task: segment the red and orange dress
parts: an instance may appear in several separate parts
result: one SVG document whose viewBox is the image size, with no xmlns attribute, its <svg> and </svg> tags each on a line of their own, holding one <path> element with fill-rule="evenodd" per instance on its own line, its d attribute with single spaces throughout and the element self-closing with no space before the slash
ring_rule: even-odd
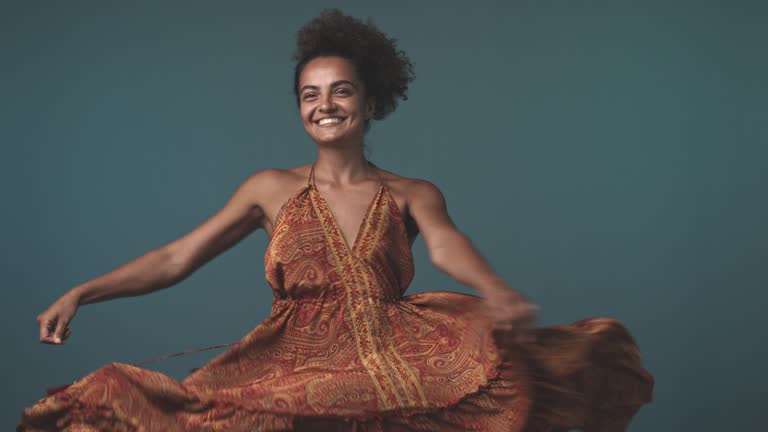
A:
<svg viewBox="0 0 768 432">
<path fill-rule="evenodd" d="M 315 431 L 564 431 L 569 429 L 598 430 L 606 424 L 626 425 L 642 404 L 652 401 L 653 378 L 641 365 L 639 351 L 631 335 L 619 321 L 609 318 L 589 318 L 567 325 L 534 328 L 537 342 L 498 347 L 481 297 L 442 290 L 404 296 L 414 274 L 414 264 L 404 220 L 383 178 L 351 246 L 346 242 L 328 206 L 314 184 L 313 166 L 306 185 L 289 198 L 279 211 L 265 256 L 266 278 L 274 296 L 270 316 L 226 351 L 180 381 L 161 373 L 123 363 L 110 363 L 24 409 L 17 431 Z"/>
</svg>

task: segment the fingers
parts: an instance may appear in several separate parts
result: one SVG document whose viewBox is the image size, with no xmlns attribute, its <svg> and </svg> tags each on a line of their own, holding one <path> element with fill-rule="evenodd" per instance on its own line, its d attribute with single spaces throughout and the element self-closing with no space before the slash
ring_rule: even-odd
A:
<svg viewBox="0 0 768 432">
<path fill-rule="evenodd" d="M 64 335 L 64 333 L 67 328 L 68 321 L 59 318 L 53 338 L 54 342 L 58 344 L 62 343 Z"/>
<path fill-rule="evenodd" d="M 64 331 L 61 337 L 59 337 L 58 342 L 54 336 L 48 336 L 40 340 L 41 343 L 51 344 L 58 345 L 62 344 L 70 337 L 71 333 L 71 329 L 67 327 Z"/>
<path fill-rule="evenodd" d="M 50 320 L 42 316 L 38 316 L 37 319 L 39 323 L 39 338 L 41 342 L 48 337 L 49 333 L 50 334 L 48 326 Z"/>
<path fill-rule="evenodd" d="M 507 346 L 511 344 L 526 344 L 536 342 L 535 330 L 531 327 L 534 321 L 540 308 L 534 304 L 526 302 L 521 302 L 504 311 L 497 311 L 497 317 L 493 325 L 494 330 L 497 331 L 497 340 L 500 345 Z"/>
<path fill-rule="evenodd" d="M 496 311 L 496 326 L 502 329 L 509 330 L 520 327 L 530 325 L 534 322 L 540 309 L 537 305 L 529 303 L 520 303 L 506 310 Z"/>
<path fill-rule="evenodd" d="M 532 318 L 538 313 L 540 309 L 538 305 L 531 303 L 524 302 L 518 305 L 518 309 L 521 316 L 529 317 Z"/>
<path fill-rule="evenodd" d="M 532 326 L 540 310 L 538 305 L 531 303 L 514 295 L 512 299 L 507 301 L 490 299 L 489 303 L 489 307 L 488 311 L 493 321 L 494 338 L 498 346 L 503 350 L 510 348 L 515 345 L 528 344 L 536 342 L 536 333 Z"/>
<path fill-rule="evenodd" d="M 40 341 L 41 343 L 54 344 L 62 344 L 71 334 L 71 329 L 66 326 L 67 322 L 56 318 L 51 318 L 42 316 L 38 316 Z"/>
<path fill-rule="evenodd" d="M 53 338 L 58 320 L 56 317 L 43 317 L 40 321 L 40 342 L 52 344 L 55 343 Z"/>
</svg>

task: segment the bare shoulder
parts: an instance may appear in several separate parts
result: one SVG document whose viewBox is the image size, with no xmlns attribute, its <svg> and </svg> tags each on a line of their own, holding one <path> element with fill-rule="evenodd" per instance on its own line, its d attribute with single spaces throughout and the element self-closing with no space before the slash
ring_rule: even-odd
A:
<svg viewBox="0 0 768 432">
<path fill-rule="evenodd" d="M 275 188 L 282 189 L 288 189 L 294 184 L 298 185 L 302 180 L 302 176 L 305 176 L 305 170 L 308 174 L 308 166 L 305 165 L 293 168 L 267 168 L 254 173 L 247 178 L 245 183 L 264 190 L 271 190 Z"/>
<path fill-rule="evenodd" d="M 297 189 L 304 184 L 308 175 L 310 165 L 304 165 L 292 168 L 267 168 L 259 171 L 252 174 L 244 181 L 243 186 L 258 192 L 258 200 L 262 202 L 266 202 Z"/>
<path fill-rule="evenodd" d="M 392 172 L 380 169 L 390 191 L 394 196 L 401 213 L 404 217 L 406 228 L 412 244 L 416 236 L 431 224 L 438 223 L 450 222 L 446 207 L 444 196 L 438 186 L 426 179 L 402 176 Z"/>
<path fill-rule="evenodd" d="M 268 168 L 254 173 L 248 176 L 240 185 L 234 197 L 240 199 L 247 200 L 250 205 L 254 207 L 262 207 L 270 200 L 270 196 L 275 185 L 279 184 L 281 174 L 279 169 Z"/>
<path fill-rule="evenodd" d="M 302 187 L 306 184 L 311 164 L 288 168 L 268 168 L 252 174 L 245 182 L 252 191 L 255 202 L 262 209 L 263 217 L 262 225 L 270 237 L 277 214 L 284 203 Z"/>
<path fill-rule="evenodd" d="M 443 194 L 439 187 L 432 182 L 426 179 L 412 178 L 409 187 L 411 191 L 411 198 L 412 202 L 421 202 L 434 205 L 445 205 L 445 199 Z"/>
<path fill-rule="evenodd" d="M 386 170 L 381 170 L 388 185 L 402 198 L 409 209 L 414 205 L 421 203 L 444 204 L 444 197 L 439 187 L 429 180 L 419 178 L 402 176 Z"/>
</svg>

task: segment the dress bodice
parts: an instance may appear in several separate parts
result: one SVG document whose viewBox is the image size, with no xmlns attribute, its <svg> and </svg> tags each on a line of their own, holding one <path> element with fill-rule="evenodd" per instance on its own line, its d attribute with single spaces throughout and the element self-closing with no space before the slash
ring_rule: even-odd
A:
<svg viewBox="0 0 768 432">
<path fill-rule="evenodd" d="M 498 356 L 489 336 L 474 337 L 489 326 L 479 319 L 481 303 L 470 300 L 470 296 L 454 293 L 403 295 L 414 277 L 414 262 L 403 217 L 383 178 L 379 175 L 380 184 L 369 204 L 352 243 L 347 242 L 329 206 L 315 185 L 313 164 L 306 184 L 286 201 L 276 217 L 273 233 L 265 254 L 265 275 L 273 294 L 272 319 L 285 323 L 281 330 L 283 339 L 293 344 L 288 350 L 301 354 L 289 367 L 294 371 L 309 367 L 330 367 L 368 376 L 362 381 L 374 384 L 367 388 L 379 409 L 403 409 L 444 405 L 485 383 L 498 367 Z M 348 392 L 359 393 L 362 387 L 350 378 Z M 436 384 L 444 380 L 452 384 L 450 389 Z M 458 344 L 460 339 L 471 336 L 465 345 Z M 460 297 L 468 300 L 462 303 L 455 299 Z"/>
<path fill-rule="evenodd" d="M 380 185 L 369 204 L 351 247 L 346 241 L 329 206 L 314 184 L 314 164 L 306 185 L 296 192 L 283 204 L 276 217 L 272 236 L 265 254 L 265 272 L 267 281 L 273 291 L 274 298 L 280 300 L 312 301 L 322 298 L 343 298 L 353 291 L 362 296 L 390 300 L 401 298 L 414 276 L 413 258 L 403 218 L 397 205 L 384 180 L 379 175 Z"/>
</svg>

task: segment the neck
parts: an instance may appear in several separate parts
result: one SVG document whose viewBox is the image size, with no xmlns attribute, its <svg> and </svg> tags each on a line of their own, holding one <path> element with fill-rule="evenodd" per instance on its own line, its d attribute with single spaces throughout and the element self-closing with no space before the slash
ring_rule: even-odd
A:
<svg viewBox="0 0 768 432">
<path fill-rule="evenodd" d="M 363 154 L 362 144 L 356 147 L 338 148 L 330 148 L 318 147 L 317 159 L 314 165 L 315 176 L 322 178 L 324 182 L 339 186 L 349 185 L 361 182 L 375 177 L 373 169 Z"/>
</svg>

